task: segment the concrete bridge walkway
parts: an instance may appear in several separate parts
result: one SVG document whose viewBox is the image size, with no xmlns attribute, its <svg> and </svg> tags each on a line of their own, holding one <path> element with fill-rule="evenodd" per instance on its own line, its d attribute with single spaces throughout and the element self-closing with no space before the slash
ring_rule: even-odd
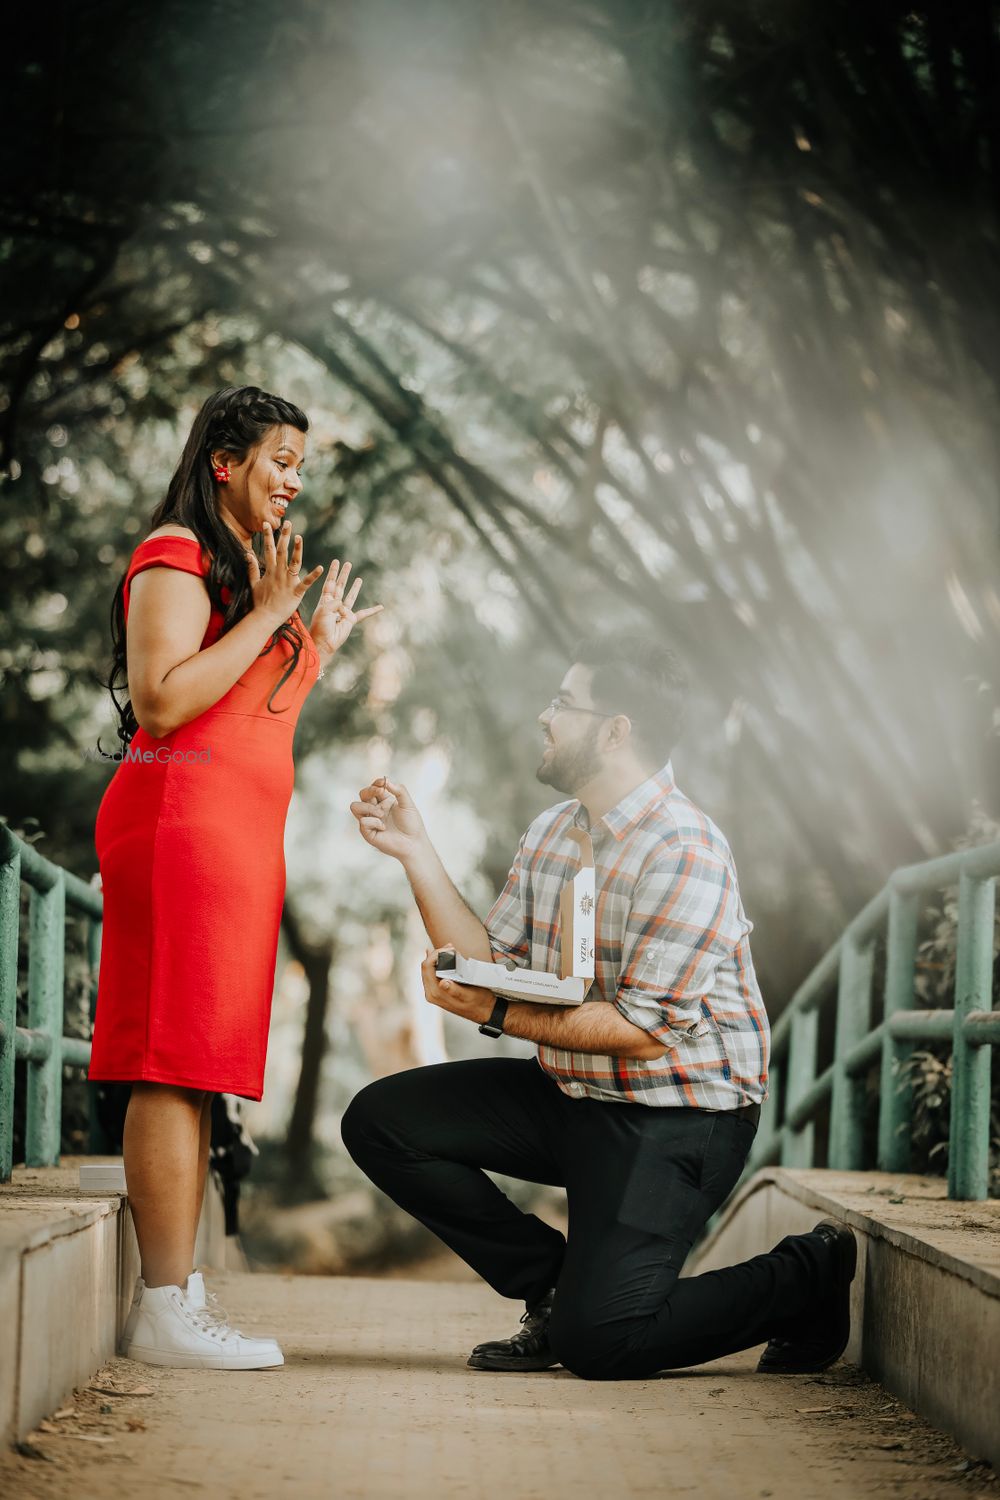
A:
<svg viewBox="0 0 1000 1500">
<path fill-rule="evenodd" d="M 227 1274 L 209 1280 L 238 1327 L 281 1335 L 287 1362 L 281 1370 L 235 1374 L 161 1370 L 115 1359 L 16 1448 L 0 1456 L 0 1494 L 26 1500 L 119 1500 L 126 1495 L 252 1500 L 469 1500 L 481 1496 L 542 1500 L 574 1496 L 656 1497 L 689 1494 L 703 1500 L 838 1500 L 883 1494 L 911 1500 L 955 1500 L 1000 1494 L 994 1475 L 854 1367 L 842 1363 L 822 1376 L 774 1379 L 754 1375 L 755 1352 L 644 1382 L 587 1383 L 560 1371 L 523 1376 L 470 1371 L 464 1354 L 476 1341 L 512 1331 L 518 1310 L 478 1283 Z"/>
</svg>

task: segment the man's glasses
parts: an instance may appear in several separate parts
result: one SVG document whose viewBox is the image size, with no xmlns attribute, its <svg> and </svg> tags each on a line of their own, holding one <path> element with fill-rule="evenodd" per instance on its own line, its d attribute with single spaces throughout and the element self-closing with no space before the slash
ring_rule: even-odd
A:
<svg viewBox="0 0 1000 1500">
<path fill-rule="evenodd" d="M 569 703 L 557 696 L 551 700 L 545 712 L 552 716 L 563 711 L 568 711 L 606 718 L 611 717 L 617 717 L 617 715 L 603 713 L 574 705 Z"/>
</svg>

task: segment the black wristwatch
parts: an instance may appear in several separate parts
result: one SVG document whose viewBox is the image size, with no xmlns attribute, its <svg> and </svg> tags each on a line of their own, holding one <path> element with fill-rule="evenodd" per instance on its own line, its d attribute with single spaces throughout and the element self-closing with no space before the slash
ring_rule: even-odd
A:
<svg viewBox="0 0 1000 1500">
<path fill-rule="evenodd" d="M 483 1034 L 495 1039 L 503 1035 L 503 1024 L 510 1001 L 504 996 L 496 996 L 494 1007 L 488 1021 L 480 1025 L 478 1029 Z"/>
</svg>

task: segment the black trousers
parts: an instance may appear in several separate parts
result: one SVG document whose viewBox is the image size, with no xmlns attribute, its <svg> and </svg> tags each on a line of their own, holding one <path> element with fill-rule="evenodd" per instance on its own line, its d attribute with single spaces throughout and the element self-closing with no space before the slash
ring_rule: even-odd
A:
<svg viewBox="0 0 1000 1500">
<path fill-rule="evenodd" d="M 566 1096 L 534 1060 L 499 1058 L 431 1065 L 378 1080 L 358 1093 L 343 1118 L 342 1137 L 352 1157 L 378 1187 L 443 1240 L 501 1295 L 532 1302 L 556 1287 L 548 1337 L 562 1366 L 585 1378 L 642 1378 L 663 1369 L 695 1365 L 794 1331 L 796 1318 L 816 1303 L 831 1267 L 830 1248 L 814 1234 L 789 1236 L 773 1250 L 737 1265 L 679 1280 L 679 1271 L 699 1231 L 732 1190 L 741 1173 L 756 1131 L 755 1122 L 735 1113 L 612 1103 Z M 568 1203 L 568 1238 L 513 1204 L 485 1171 L 566 1188 Z"/>
</svg>

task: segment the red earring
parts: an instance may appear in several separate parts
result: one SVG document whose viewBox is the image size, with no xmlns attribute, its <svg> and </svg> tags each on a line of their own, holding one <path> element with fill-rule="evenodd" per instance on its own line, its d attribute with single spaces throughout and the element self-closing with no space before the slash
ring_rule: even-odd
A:
<svg viewBox="0 0 1000 1500">
<path fill-rule="evenodd" d="M 213 470 L 215 480 L 220 483 L 225 483 L 229 481 L 230 475 L 229 465 L 216 465 Z"/>
</svg>

